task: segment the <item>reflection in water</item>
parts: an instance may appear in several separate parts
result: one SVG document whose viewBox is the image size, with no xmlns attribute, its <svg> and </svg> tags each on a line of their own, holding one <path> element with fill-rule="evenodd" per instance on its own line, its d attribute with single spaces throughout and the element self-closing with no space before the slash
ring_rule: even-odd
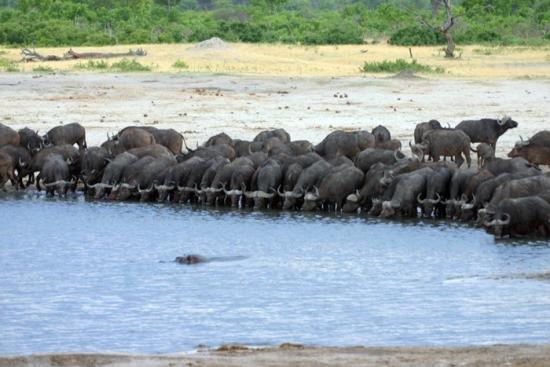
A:
<svg viewBox="0 0 550 367">
<path fill-rule="evenodd" d="M 0 197 L 0 354 L 36 353 L 54 351 L 105 351 L 164 353 L 188 350 L 199 344 L 216 345 L 225 343 L 274 344 L 288 341 L 322 345 L 461 345 L 505 343 L 537 343 L 550 341 L 550 284 L 530 275 L 547 274 L 550 269 L 550 247 L 547 241 L 496 241 L 483 231 L 444 221 L 387 221 L 352 215 L 213 209 L 161 204 L 86 202 L 82 196 L 62 200 L 29 193 Z M 240 257 L 239 261 L 210 261 L 199 266 L 184 266 L 171 262 L 175 257 L 195 253 L 210 259 Z"/>
</svg>

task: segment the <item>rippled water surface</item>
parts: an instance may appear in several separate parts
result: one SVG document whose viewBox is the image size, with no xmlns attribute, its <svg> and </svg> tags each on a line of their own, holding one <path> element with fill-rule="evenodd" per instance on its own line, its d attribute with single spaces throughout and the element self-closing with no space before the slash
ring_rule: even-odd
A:
<svg viewBox="0 0 550 367">
<path fill-rule="evenodd" d="M 87 202 L 81 197 L 65 200 L 29 195 L 20 197 L 0 196 L 0 355 L 62 351 L 110 351 L 152 353 L 166 353 L 190 350 L 200 344 L 213 346 L 225 343 L 270 345 L 287 341 L 321 345 L 473 345 L 503 343 L 550 343 L 550 246 L 547 241 L 497 242 L 483 231 L 444 222 L 385 222 L 353 216 L 310 215 L 274 212 L 234 212 L 165 205 Z M 169 262 L 177 256 L 190 253 L 211 257 L 239 257 L 230 261 L 215 261 L 190 267 Z"/>
</svg>

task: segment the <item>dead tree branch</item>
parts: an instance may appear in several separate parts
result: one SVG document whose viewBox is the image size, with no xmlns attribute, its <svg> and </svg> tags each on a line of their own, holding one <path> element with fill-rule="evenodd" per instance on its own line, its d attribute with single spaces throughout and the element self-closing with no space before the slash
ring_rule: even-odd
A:
<svg viewBox="0 0 550 367">
<path fill-rule="evenodd" d="M 133 57 L 146 56 L 147 54 L 143 49 L 131 50 L 125 53 L 113 53 L 91 52 L 78 53 L 71 49 L 62 56 L 50 55 L 43 55 L 37 52 L 35 49 L 23 48 L 21 51 L 22 61 L 28 62 L 45 61 L 57 61 L 79 59 L 97 59 L 121 57 Z"/>
</svg>

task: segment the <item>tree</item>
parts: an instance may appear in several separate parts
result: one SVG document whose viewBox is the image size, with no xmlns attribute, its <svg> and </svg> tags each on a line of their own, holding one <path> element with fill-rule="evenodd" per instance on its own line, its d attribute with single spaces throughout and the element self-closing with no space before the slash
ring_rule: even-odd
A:
<svg viewBox="0 0 550 367">
<path fill-rule="evenodd" d="M 445 57 L 450 58 L 454 58 L 455 43 L 451 31 L 456 23 L 456 18 L 452 12 L 451 0 L 432 0 L 432 14 L 435 19 L 442 5 L 444 6 L 446 15 L 445 22 L 441 25 L 436 27 L 430 24 L 427 20 L 422 17 L 420 19 L 421 23 L 428 27 L 429 27 L 442 34 L 445 38 L 447 42 L 447 46 L 445 50 Z"/>
</svg>

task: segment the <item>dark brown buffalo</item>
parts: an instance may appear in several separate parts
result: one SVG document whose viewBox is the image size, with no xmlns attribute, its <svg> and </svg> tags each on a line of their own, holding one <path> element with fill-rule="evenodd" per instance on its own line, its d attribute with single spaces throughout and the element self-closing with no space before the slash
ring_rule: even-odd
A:
<svg viewBox="0 0 550 367">
<path fill-rule="evenodd" d="M 267 206 L 272 207 L 273 201 L 277 192 L 277 189 L 281 186 L 283 173 L 283 169 L 278 161 L 273 159 L 269 159 L 259 167 L 258 167 L 252 178 L 252 191 L 245 194 L 247 198 L 254 200 L 254 209 L 261 209 Z"/>
<path fill-rule="evenodd" d="M 59 154 L 52 154 L 54 155 L 49 155 L 44 163 L 43 167 L 36 180 L 36 185 L 39 192 L 41 189 L 40 183 L 42 179 L 47 195 L 53 195 L 56 190 L 59 196 L 65 196 L 69 188 L 75 189 L 75 183 L 72 179 L 72 176 L 70 172 L 69 166 L 63 156 Z"/>
<path fill-rule="evenodd" d="M 376 145 L 382 144 L 391 140 L 391 134 L 389 130 L 384 126 L 383 125 L 379 125 L 374 128 L 373 128 L 371 132 L 374 137 L 375 137 L 375 141 Z"/>
<path fill-rule="evenodd" d="M 45 148 L 33 156 L 29 165 L 24 168 L 22 174 L 25 176 L 30 175 L 27 186 L 34 182 L 34 173 L 42 170 L 43 165 L 48 157 L 51 155 L 62 155 L 64 159 L 68 164 L 73 176 L 78 177 L 80 173 L 80 152 L 72 145 L 65 144 L 67 145 L 54 146 Z"/>
<path fill-rule="evenodd" d="M 445 157 L 447 156 L 454 157 L 456 164 L 460 167 L 464 161 L 462 154 L 466 158 L 467 166 L 470 167 L 471 163 L 470 152 L 471 148 L 470 145 L 471 141 L 467 134 L 460 130 L 452 129 L 435 129 L 425 133 L 422 138 L 422 143 L 411 146 L 411 151 L 421 159 L 422 159 L 425 153 L 432 157 L 435 162 L 439 161 L 440 157 Z"/>
<path fill-rule="evenodd" d="M 127 200 L 138 194 L 138 190 L 139 178 L 145 167 L 157 158 L 150 156 L 145 156 L 124 167 L 120 181 L 120 183 L 112 188 L 111 193 L 109 198 L 121 201 Z"/>
<path fill-rule="evenodd" d="M 436 129 L 441 129 L 442 127 L 438 120 L 431 120 L 428 122 L 423 122 L 416 125 L 414 132 L 414 140 L 415 144 L 419 144 L 422 143 L 422 138 L 424 134 L 428 131 Z"/>
<path fill-rule="evenodd" d="M 84 152 L 82 156 L 81 163 L 81 178 L 85 185 L 93 185 L 100 182 L 102 178 L 104 170 L 107 165 L 110 161 L 111 157 L 109 153 L 105 148 L 97 147 L 92 147 Z"/>
<path fill-rule="evenodd" d="M 0 148 L 1 146 L 10 145 L 16 145 L 14 146 L 20 145 L 20 137 L 18 133 L 16 131 L 9 127 L 1 123 L 0 124 Z"/>
<path fill-rule="evenodd" d="M 43 140 L 45 146 L 52 146 L 50 145 L 58 146 L 67 144 L 72 145 L 77 144 L 80 150 L 87 148 L 86 141 L 86 135 L 85 128 L 78 123 L 70 123 L 70 124 L 59 126 L 54 127 L 44 135 Z"/>
<path fill-rule="evenodd" d="M 188 177 L 197 166 L 203 165 L 207 161 L 203 158 L 197 157 L 193 157 L 185 161 L 176 164 L 170 167 L 164 177 L 164 183 L 154 186 L 158 193 L 158 201 L 162 202 L 168 199 L 176 200 L 176 195 L 174 195 L 181 186 L 181 192 L 185 190 Z M 194 191 L 194 187 L 190 187 L 189 189 Z"/>
<path fill-rule="evenodd" d="M 541 131 L 532 136 L 528 141 L 521 141 L 516 143 L 514 148 L 508 155 L 509 158 L 522 157 L 534 164 L 539 165 L 550 165 L 550 133 L 549 129 L 544 131 Z"/>
<path fill-rule="evenodd" d="M 331 133 L 319 144 L 315 146 L 314 151 L 326 159 L 329 160 L 341 155 L 347 156 L 348 158 L 353 159 L 362 151 L 368 148 L 373 148 L 375 145 L 375 137 L 370 132 L 362 131 L 348 132 L 339 130 Z"/>
<path fill-rule="evenodd" d="M 280 139 L 283 143 L 289 143 L 291 140 L 289 133 L 287 132 L 283 129 L 275 129 L 273 130 L 268 130 L 260 132 L 253 140 L 253 142 L 265 142 L 263 141 L 270 139 L 268 138 L 276 137 Z"/>
<path fill-rule="evenodd" d="M 127 152 L 141 158 L 146 156 L 150 156 L 155 158 L 166 157 L 172 157 L 173 155 L 171 151 L 163 145 L 157 144 L 151 144 L 153 145 L 148 145 L 137 148 L 130 149 Z"/>
<path fill-rule="evenodd" d="M 18 131 L 20 138 L 20 145 L 24 147 L 28 150 L 31 155 L 38 153 L 44 146 L 43 140 L 39 135 L 37 131 L 34 131 L 28 128 L 23 128 Z"/>
<path fill-rule="evenodd" d="M 223 132 L 209 138 L 204 144 L 204 147 L 212 146 L 216 145 L 225 144 L 234 147 L 234 141 L 230 136 Z M 246 150 L 246 153 L 248 153 L 248 150 Z"/>
<path fill-rule="evenodd" d="M 24 172 L 31 162 L 32 158 L 28 150 L 21 145 L 17 146 L 9 145 L 5 145 L 7 146 L 0 147 L 0 151 L 9 155 L 12 159 L 12 161 L 17 172 L 19 186 L 23 188 L 23 184 L 22 180 L 24 176 Z"/>
<path fill-rule="evenodd" d="M 138 157 L 128 152 L 125 152 L 118 155 L 110 162 L 106 166 L 101 179 L 101 182 L 90 186 L 91 188 L 95 189 L 95 199 L 100 199 L 101 198 L 114 187 L 120 184 L 125 167 L 126 167 L 138 160 Z"/>
<path fill-rule="evenodd" d="M 497 238 L 501 238 L 505 236 L 517 237 L 536 234 L 545 237 L 550 236 L 550 204 L 538 196 L 531 196 L 512 199 L 504 199 L 498 205 L 493 220 L 484 223 L 494 234 Z"/>
<path fill-rule="evenodd" d="M 376 148 L 381 149 L 394 150 L 401 150 L 402 146 L 402 142 L 396 139 L 392 139 L 387 141 L 381 142 L 376 144 Z"/>
<path fill-rule="evenodd" d="M 456 126 L 455 129 L 461 130 L 468 135 L 472 143 L 486 143 L 490 145 L 496 153 L 496 145 L 498 138 L 508 130 L 517 127 L 518 123 L 509 117 L 506 116 L 501 119 L 491 119 L 469 120 L 463 121 Z"/>
<path fill-rule="evenodd" d="M 357 191 L 363 182 L 364 174 L 361 170 L 353 166 L 344 164 L 337 167 L 331 168 L 323 178 L 320 183 L 319 187 L 314 186 L 314 191 L 307 193 L 304 197 L 304 202 L 301 208 L 304 211 L 310 211 L 316 208 L 325 206 L 326 208 L 334 207 L 334 210 L 341 210 L 347 197 L 351 194 Z"/>
<path fill-rule="evenodd" d="M 127 151 L 133 149 L 155 144 L 158 143 L 155 138 L 153 134 L 145 129 L 140 127 L 127 127 L 119 132 L 115 138 L 117 141 L 117 145 L 119 149 L 118 153 L 122 151 Z"/>
<path fill-rule="evenodd" d="M 5 184 L 9 179 L 16 188 L 18 187 L 17 178 L 15 174 L 15 166 L 12 157 L 6 153 L 0 152 L 0 189 L 4 187 Z"/>
<path fill-rule="evenodd" d="M 182 149 L 184 145 L 184 139 L 182 134 L 173 129 L 159 129 L 154 127 L 146 126 L 141 128 L 147 131 L 153 135 L 157 144 L 160 144 L 166 147 L 175 155 L 182 152 Z"/>
<path fill-rule="evenodd" d="M 477 153 L 477 161 L 478 167 L 483 167 L 485 163 L 491 161 L 494 157 L 495 159 L 495 153 L 490 145 L 486 143 L 481 143 L 477 145 L 476 149 L 470 149 L 474 152 Z"/>
<path fill-rule="evenodd" d="M 153 198 L 156 192 L 155 190 L 155 186 L 161 185 L 164 181 L 166 175 L 170 168 L 176 164 L 177 162 L 174 156 L 169 157 L 162 157 L 154 159 L 153 161 L 143 167 L 136 181 L 137 183 L 137 189 L 140 197 L 140 201 L 143 202 L 147 201 Z"/>
</svg>

